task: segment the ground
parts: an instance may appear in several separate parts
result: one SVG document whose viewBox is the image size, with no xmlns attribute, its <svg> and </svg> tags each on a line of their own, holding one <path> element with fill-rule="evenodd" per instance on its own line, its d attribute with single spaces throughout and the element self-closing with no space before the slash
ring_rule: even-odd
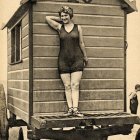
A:
<svg viewBox="0 0 140 140">
<path fill-rule="evenodd" d="M 128 135 L 118 135 L 109 137 L 109 139 L 107 140 L 135 140 L 135 137 L 137 132 L 140 127 L 139 125 L 134 125 L 134 128 L 132 129 L 132 133 Z"/>
</svg>

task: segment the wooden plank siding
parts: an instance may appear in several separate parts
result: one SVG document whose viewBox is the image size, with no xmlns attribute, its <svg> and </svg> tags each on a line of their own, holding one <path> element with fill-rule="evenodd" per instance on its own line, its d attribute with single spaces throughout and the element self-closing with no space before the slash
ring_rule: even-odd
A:
<svg viewBox="0 0 140 140">
<path fill-rule="evenodd" d="M 28 35 L 29 29 L 29 25 L 28 24 L 23 27 L 22 28 L 22 38 L 23 38 Z M 23 26 L 23 25 L 22 24 L 22 26 Z"/>
<path fill-rule="evenodd" d="M 34 12 L 48 12 L 55 13 L 64 5 L 69 6 L 74 9 L 74 14 L 78 14 L 91 15 L 105 15 L 110 16 L 108 15 L 124 16 L 124 13 L 120 6 L 115 6 L 96 5 L 86 4 L 82 5 L 84 4 L 67 3 L 63 3 L 49 2 L 37 2 L 39 3 L 33 6 L 34 10 L 33 8 Z M 47 8 L 47 11 L 46 10 Z M 109 12 L 110 11 L 112 12 Z"/>
<path fill-rule="evenodd" d="M 103 89 L 122 89 L 123 87 L 123 83 L 124 85 L 123 79 L 82 79 L 80 85 L 80 89 L 85 90 Z M 53 79 L 45 80 L 47 79 L 43 80 L 39 79 L 38 80 L 34 80 L 34 89 L 35 91 L 42 90 L 60 90 L 64 89 L 64 87 L 60 79 Z"/>
<path fill-rule="evenodd" d="M 76 24 L 83 25 L 88 24 L 86 25 L 102 26 L 113 26 L 120 27 L 124 26 L 124 18 L 121 16 L 110 16 L 94 15 L 86 15 L 76 14 L 78 15 L 74 14 L 76 15 L 73 17 L 73 21 L 74 20 Z M 43 23 L 47 22 L 45 20 L 45 16 L 49 15 L 48 16 L 54 15 L 57 16 L 58 14 L 59 13 L 54 13 L 38 12 L 34 12 L 33 15 L 33 22 L 36 23 Z"/>
<path fill-rule="evenodd" d="M 29 58 L 25 58 L 27 59 L 22 59 L 22 63 L 19 63 L 15 65 L 8 65 L 8 72 L 12 71 L 21 70 L 28 69 L 29 67 Z M 10 59 L 10 57 L 7 58 Z"/>
<path fill-rule="evenodd" d="M 69 3 L 64 0 L 51 0 L 53 1 L 45 0 L 39 0 L 36 5 L 33 6 L 33 69 L 34 77 L 33 88 L 34 92 L 33 101 L 34 99 L 33 108 L 34 114 L 45 113 L 50 113 L 63 112 L 67 110 L 66 98 L 64 92 L 64 87 L 57 70 L 57 65 L 59 50 L 59 40 L 58 33 L 51 28 L 47 25 L 45 20 L 45 16 L 50 15 L 54 15 L 58 16 L 57 12 L 62 5 L 68 5 L 74 9 L 74 17 L 73 19 L 75 23 L 81 25 L 83 32 L 84 40 L 88 57 L 89 58 L 89 62 L 83 73 L 83 76 L 80 85 L 80 100 L 79 104 L 80 110 L 84 112 L 87 111 L 89 112 L 94 111 L 123 111 L 124 107 L 124 25 L 124 12 L 121 8 L 119 0 L 96 0 L 92 1 L 92 4 L 85 4 L 80 0 L 80 3 Z"/>
<path fill-rule="evenodd" d="M 22 20 L 22 28 L 26 27 L 29 23 L 29 12 L 27 12 L 25 16 Z"/>
<path fill-rule="evenodd" d="M 22 48 L 22 52 L 21 57 L 23 60 L 27 58 L 28 58 L 29 52 L 29 46 L 24 47 L 26 48 Z M 8 56 L 9 58 L 8 59 L 10 64 L 11 54 L 11 48 L 8 48 Z"/>
<path fill-rule="evenodd" d="M 10 66 L 11 52 L 11 47 L 10 43 L 11 41 L 10 36 L 9 34 L 8 45 L 8 63 L 9 61 L 8 70 L 8 87 L 7 91 L 8 95 L 7 101 L 8 99 L 8 109 L 13 113 L 21 118 L 25 121 L 28 122 L 29 116 L 29 100 L 28 102 L 29 94 L 29 34 L 29 24 L 28 26 L 29 19 L 28 21 L 29 16 L 28 12 L 27 12 L 21 21 L 21 43 L 22 47 L 21 54 L 22 62 L 17 64 L 11 65 Z M 10 32 L 9 33 L 10 35 Z"/>
<path fill-rule="evenodd" d="M 13 96 L 8 96 L 8 99 L 7 99 L 9 103 L 13 104 L 16 108 L 17 107 L 25 112 L 28 112 L 28 102 L 25 101 L 21 99 L 17 98 L 16 98 Z"/>
<path fill-rule="evenodd" d="M 29 83 L 28 85 L 29 81 L 27 80 L 8 80 L 8 86 L 9 88 L 13 88 L 17 89 L 24 90 L 28 91 L 29 89 Z"/>
<path fill-rule="evenodd" d="M 28 101 L 29 99 L 28 98 L 28 94 L 29 94 L 27 90 L 16 89 L 14 88 L 8 88 L 8 96 L 12 96 L 16 98 L 23 99 L 24 101 Z"/>
<path fill-rule="evenodd" d="M 123 47 L 124 44 L 123 39 L 122 37 L 99 37 L 93 36 L 95 37 L 91 36 L 84 36 L 84 41 L 86 46 L 89 47 L 97 46 L 99 47 L 108 46 L 119 47 Z M 42 35 L 36 34 L 33 36 L 34 40 L 34 45 L 52 46 L 56 46 L 59 45 L 59 39 L 57 35 Z"/>
<path fill-rule="evenodd" d="M 29 54 L 29 46 L 28 46 L 22 49 L 22 59 L 24 59 L 28 58 Z"/>
<path fill-rule="evenodd" d="M 29 46 L 29 36 L 28 35 L 26 36 L 22 39 L 22 49 L 28 46 Z"/>
<path fill-rule="evenodd" d="M 22 40 L 22 48 L 24 48 L 28 47 L 29 43 L 29 39 L 28 35 L 29 31 L 28 20 L 28 12 L 22 20 L 22 24 L 21 25 L 22 29 L 21 33 L 22 31 L 22 36 L 21 34 Z M 10 48 L 11 44 L 11 33 L 9 30 L 8 35 L 7 43 L 8 49 L 8 56 L 11 55 L 11 46 Z"/>
<path fill-rule="evenodd" d="M 25 112 L 14 105 L 13 105 L 10 103 L 8 103 L 7 106 L 10 111 L 15 114 L 21 118 L 26 122 L 28 122 L 28 118 L 29 116 L 27 112 Z"/>
<path fill-rule="evenodd" d="M 13 79 L 20 80 L 28 80 L 29 78 L 29 70 L 27 69 L 23 70 L 18 70 L 20 71 L 17 70 L 12 72 L 12 71 L 8 73 L 8 79 L 11 80 L 15 80 Z"/>
<path fill-rule="evenodd" d="M 89 58 L 89 61 L 87 67 L 90 68 L 122 68 L 124 65 L 124 59 L 122 58 L 117 58 L 119 59 L 113 58 Z M 47 67 L 52 68 L 56 68 L 57 66 L 57 57 L 34 57 L 34 68 L 45 68 Z"/>
<path fill-rule="evenodd" d="M 113 69 L 109 68 L 111 69 L 107 68 L 108 69 L 100 68 L 85 68 L 85 70 L 83 72 L 83 79 L 117 79 L 122 78 L 122 79 L 124 78 L 124 74 L 123 69 Z M 58 73 L 58 72 L 57 68 L 37 68 L 35 69 L 34 70 L 34 78 L 37 79 L 59 79 L 60 77 Z"/>
<path fill-rule="evenodd" d="M 86 49 L 88 57 L 101 58 L 123 58 L 124 54 L 124 50 L 123 48 L 107 47 L 86 47 Z M 34 57 L 47 57 L 45 56 L 52 57 L 57 57 L 59 53 L 59 46 L 34 46 L 34 54 L 33 52 Z"/>
<path fill-rule="evenodd" d="M 118 0 L 95 0 L 91 1 L 91 4 L 95 4 L 108 5 L 120 5 L 120 1 Z M 56 2 L 67 2 L 67 0 L 51 0 L 51 1 Z M 37 0 L 40 2 L 45 2 L 49 1 L 50 2 L 50 0 Z M 84 4 L 86 3 L 82 0 L 79 0 L 80 3 L 84 3 Z M 68 3 L 64 3 L 66 4 Z"/>
<path fill-rule="evenodd" d="M 10 48 L 11 44 L 11 32 L 7 32 L 7 54 L 10 55 L 11 53 L 11 46 Z"/>
<path fill-rule="evenodd" d="M 103 26 L 95 26 L 81 25 L 83 31 L 83 35 L 86 36 L 97 36 L 112 37 L 122 37 L 124 36 L 124 32 L 123 27 L 119 27 Z M 51 28 L 46 24 L 35 23 L 33 26 L 34 27 L 33 30 L 34 28 L 33 33 L 36 34 L 40 34 L 53 35 L 57 35 L 57 31 L 56 31 Z"/>
<path fill-rule="evenodd" d="M 79 108 L 83 111 L 98 111 L 115 110 L 113 111 L 119 110 L 123 110 L 123 100 L 116 100 L 114 101 L 110 100 L 106 101 L 102 100 L 93 100 L 89 101 L 89 100 L 87 101 L 79 101 Z M 66 101 L 60 101 L 56 102 L 34 102 L 34 113 L 38 113 L 38 112 L 42 113 L 46 112 L 44 113 L 50 113 L 63 112 L 67 110 L 68 109 L 67 106 Z"/>
<path fill-rule="evenodd" d="M 80 90 L 80 101 L 89 100 L 123 100 L 124 96 L 124 92 L 122 89 L 118 90 L 120 89 L 115 90 L 117 89 L 105 89 L 107 90 L 103 89 L 104 90 L 100 89 L 97 90 L 93 89 L 95 90 Z M 43 91 L 35 91 L 34 94 L 34 102 L 45 102 L 58 101 L 62 101 L 66 100 L 66 99 L 65 95 L 64 90 L 48 90 L 50 91 L 45 90 Z M 57 98 L 54 98 L 55 97 Z"/>
</svg>

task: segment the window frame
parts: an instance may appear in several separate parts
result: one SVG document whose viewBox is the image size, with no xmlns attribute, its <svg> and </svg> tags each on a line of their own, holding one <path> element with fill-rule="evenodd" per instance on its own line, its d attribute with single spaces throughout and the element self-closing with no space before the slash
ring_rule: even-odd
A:
<svg viewBox="0 0 140 140">
<path fill-rule="evenodd" d="M 11 53 L 10 64 L 11 65 L 17 64 L 22 62 L 22 30 L 21 21 L 17 23 L 11 30 L 11 47 L 10 45 L 11 49 Z"/>
</svg>

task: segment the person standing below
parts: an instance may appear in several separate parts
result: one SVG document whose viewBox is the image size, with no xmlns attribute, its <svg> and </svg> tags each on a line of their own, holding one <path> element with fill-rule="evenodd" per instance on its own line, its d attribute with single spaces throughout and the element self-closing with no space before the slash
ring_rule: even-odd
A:
<svg viewBox="0 0 140 140">
<path fill-rule="evenodd" d="M 59 73 L 64 85 L 65 89 L 65 93 L 68 106 L 68 111 L 65 115 L 67 116 L 72 115 L 79 117 L 83 117 L 83 114 L 78 110 L 79 94 L 79 85 L 82 75 L 83 70 L 86 65 L 87 65 L 88 61 L 87 54 L 86 55 L 85 45 L 83 39 L 82 31 L 81 26 L 80 26 L 76 24 L 72 21 L 73 14 L 73 10 L 72 8 L 67 6 L 63 6 L 60 10 L 59 13 L 59 17 L 53 16 L 46 16 L 46 20 L 49 25 L 58 32 L 60 40 L 60 50 L 58 58 L 58 65 Z"/>
<path fill-rule="evenodd" d="M 130 99 L 130 109 L 132 114 L 138 114 L 136 115 L 140 116 L 140 102 L 139 104 L 140 100 L 140 85 L 138 84 L 136 84 L 135 87 L 135 91 L 130 93 L 129 97 Z"/>
<path fill-rule="evenodd" d="M 130 109 L 132 114 L 137 114 L 140 118 L 140 84 L 136 84 L 135 87 L 135 91 L 129 94 L 131 95 L 129 95 L 130 101 Z M 135 124 L 132 132 L 135 132 L 133 133 L 137 132 L 136 133 L 135 140 L 140 140 L 140 125 Z"/>
</svg>

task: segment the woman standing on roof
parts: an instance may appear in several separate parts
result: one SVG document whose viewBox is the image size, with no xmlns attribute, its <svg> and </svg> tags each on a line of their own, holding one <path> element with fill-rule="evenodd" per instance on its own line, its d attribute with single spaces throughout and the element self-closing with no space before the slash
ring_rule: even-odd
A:
<svg viewBox="0 0 140 140">
<path fill-rule="evenodd" d="M 75 22 L 72 21 L 73 13 L 73 9 L 67 6 L 63 6 L 60 10 L 59 13 L 59 17 L 51 16 L 46 16 L 46 20 L 49 25 L 54 29 L 58 31 L 60 39 L 60 50 L 58 60 L 58 67 L 61 79 L 62 79 L 65 89 L 65 93 L 67 101 L 68 107 L 69 108 L 67 113 L 65 114 L 68 115 L 68 116 L 71 115 L 77 116 L 82 118 L 83 114 L 79 112 L 78 108 L 79 96 L 79 85 L 82 75 L 83 70 L 86 65 L 87 65 L 88 61 L 87 54 L 86 55 L 85 45 L 83 39 L 82 30 L 80 26 L 73 23 Z"/>
</svg>

